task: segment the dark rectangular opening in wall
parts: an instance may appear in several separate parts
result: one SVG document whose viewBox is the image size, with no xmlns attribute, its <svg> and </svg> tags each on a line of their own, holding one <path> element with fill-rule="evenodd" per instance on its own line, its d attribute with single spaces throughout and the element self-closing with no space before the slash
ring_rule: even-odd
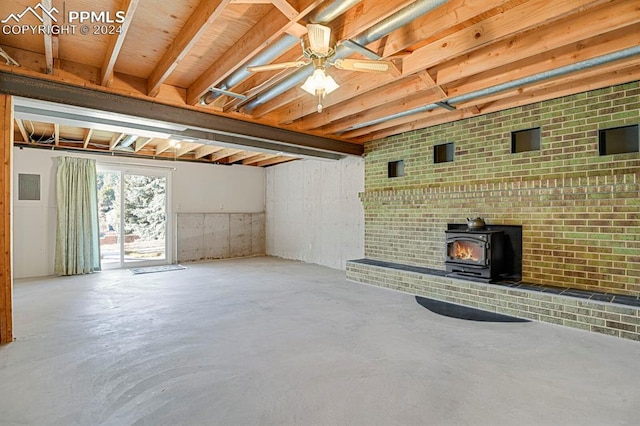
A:
<svg viewBox="0 0 640 426">
<path fill-rule="evenodd" d="M 541 142 L 541 132 L 539 127 L 530 129 L 511 132 L 511 153 L 517 153 L 531 151 L 536 151 L 540 150 Z"/>
<path fill-rule="evenodd" d="M 400 160 L 398 161 L 394 161 L 388 162 L 388 178 L 393 178 L 400 177 L 404 176 L 404 160 Z"/>
<path fill-rule="evenodd" d="M 438 163 L 451 162 L 454 160 L 454 142 L 447 143 L 434 146 L 434 163 Z"/>
<path fill-rule="evenodd" d="M 599 155 L 608 155 L 624 153 L 639 152 L 639 141 L 640 137 L 638 124 L 628 126 L 599 130 Z"/>
</svg>

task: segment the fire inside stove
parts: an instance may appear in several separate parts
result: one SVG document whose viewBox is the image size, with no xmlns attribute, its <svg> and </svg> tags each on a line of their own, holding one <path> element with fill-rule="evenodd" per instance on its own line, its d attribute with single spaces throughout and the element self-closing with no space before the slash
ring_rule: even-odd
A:
<svg viewBox="0 0 640 426">
<path fill-rule="evenodd" d="M 472 242 L 462 241 L 455 241 L 450 247 L 450 257 L 454 259 L 478 262 L 482 256 L 482 249 L 479 245 Z"/>
</svg>

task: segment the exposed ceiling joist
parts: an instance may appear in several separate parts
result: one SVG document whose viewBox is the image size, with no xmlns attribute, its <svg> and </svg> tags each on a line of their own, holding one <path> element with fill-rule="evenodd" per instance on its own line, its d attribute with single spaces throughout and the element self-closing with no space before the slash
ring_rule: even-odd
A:
<svg viewBox="0 0 640 426">
<path fill-rule="evenodd" d="M 206 145 L 202 145 L 202 146 L 196 149 L 194 155 L 195 158 L 198 159 L 205 157 L 213 153 L 223 150 L 225 148 L 214 146 Z"/>
<path fill-rule="evenodd" d="M 87 129 L 83 140 L 83 148 L 87 148 L 89 143 L 90 143 L 93 132 L 93 129 Z"/>
<path fill-rule="evenodd" d="M 158 95 L 160 87 L 177 66 L 181 60 L 185 57 L 206 31 L 209 26 L 213 23 L 224 10 L 231 0 L 201 0 L 174 41 L 169 47 L 149 77 L 147 85 L 147 91 L 148 95 L 154 97 Z"/>
<path fill-rule="evenodd" d="M 315 0 L 299 0 L 298 5 L 301 9 L 295 18 L 289 19 L 275 9 L 271 11 L 253 28 L 239 39 L 229 51 L 227 55 L 223 55 L 208 68 L 205 72 L 200 75 L 188 89 L 187 94 L 187 104 L 192 105 L 198 104 L 201 98 L 211 87 L 215 86 L 252 58 L 260 51 L 274 42 L 286 32 L 291 26 L 296 25 L 296 21 L 305 17 L 319 2 Z"/>
<path fill-rule="evenodd" d="M 161 157 L 206 162 L 212 157 L 224 163 L 253 152 L 257 154 L 236 162 L 272 161 L 279 152 L 305 157 L 338 158 L 343 154 L 363 155 L 362 144 L 373 139 L 506 108 L 605 85 L 634 81 L 640 50 L 640 11 L 635 0 L 569 0 L 549 6 L 548 0 L 400 0 L 392 2 L 369 0 L 238 0 L 221 1 L 175 0 L 163 2 L 161 15 L 155 2 L 113 0 L 110 11 L 128 9 L 138 2 L 129 24 L 127 37 L 52 37 L 43 49 L 41 34 L 35 37 L 0 34 L 0 42 L 6 59 L 0 62 L 0 92 L 72 106 L 172 124 L 162 129 L 132 123 L 99 121 L 83 124 L 83 114 L 16 104 L 16 115 L 43 146 L 53 140 L 53 123 L 60 125 L 58 149 L 81 146 L 86 128 L 94 131 L 86 148 L 98 150 L 108 145 L 113 131 L 138 136 L 134 149 L 136 155 L 155 155 L 157 140 L 144 144 L 145 138 L 185 140 L 204 145 L 183 154 L 184 147 L 162 153 Z M 402 61 L 397 73 L 367 74 L 331 65 L 331 60 L 325 62 L 327 72 L 340 86 L 322 100 L 323 113 L 317 114 L 318 99 L 300 88 L 312 68 L 249 73 L 245 66 L 301 61 L 300 36 L 308 41 L 306 23 L 318 22 L 331 30 L 331 45 L 342 52 L 333 59 L 383 58 Z M 34 4 L 32 0 L 0 1 L 0 16 L 15 18 Z M 16 127 L 16 140 L 25 139 Z M 25 19 L 35 21 L 41 17 L 25 15 Z M 229 154 L 235 148 L 247 154 Z M 150 87 L 157 97 L 148 97 Z"/>
<path fill-rule="evenodd" d="M 16 126 L 18 129 L 23 139 L 23 141 L 28 143 L 30 142 L 30 138 L 25 128 L 23 121 L 19 119 L 15 119 Z"/>
<path fill-rule="evenodd" d="M 119 33 L 111 35 L 108 48 L 101 69 L 101 85 L 108 87 L 112 85 L 113 81 L 114 68 L 130 26 L 133 21 L 134 15 L 139 3 L 139 0 L 123 0 L 123 10 L 125 10 L 125 21 L 121 24 Z"/>
</svg>

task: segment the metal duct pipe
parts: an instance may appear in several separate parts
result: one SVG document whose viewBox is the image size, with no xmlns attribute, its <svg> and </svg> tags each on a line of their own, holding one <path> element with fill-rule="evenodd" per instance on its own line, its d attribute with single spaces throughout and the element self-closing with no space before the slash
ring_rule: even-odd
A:
<svg viewBox="0 0 640 426">
<path fill-rule="evenodd" d="M 299 43 L 299 38 L 285 33 L 284 36 L 257 55 L 249 62 L 230 75 L 215 87 L 227 91 L 249 77 L 252 74 L 246 70 L 247 67 L 260 65 L 269 63 Z M 315 23 L 327 23 L 333 20 L 363 0 L 334 0 L 310 16 L 310 22 Z M 222 94 L 219 92 L 210 91 L 201 98 L 201 105 L 209 105 Z"/>
<path fill-rule="evenodd" d="M 361 46 L 365 46 L 396 30 L 441 5 L 447 2 L 447 0 L 419 0 L 391 15 L 352 40 Z M 313 73 L 313 65 L 308 65 L 293 73 L 286 79 L 260 94 L 256 98 L 244 105 L 244 109 L 251 111 L 258 106 L 291 89 L 299 84 Z M 354 52 L 346 45 L 342 44 L 337 49 L 333 59 L 341 59 L 346 57 Z"/>
<path fill-rule="evenodd" d="M 309 17 L 309 23 L 324 24 L 332 21 L 362 1 L 363 0 L 336 0 L 320 8 Z"/>
<path fill-rule="evenodd" d="M 640 46 L 635 46 L 623 50 L 572 64 L 552 70 L 508 82 L 455 97 L 447 100 L 446 104 L 455 104 L 469 101 L 526 85 L 535 83 L 574 72 L 583 70 L 638 55 L 640 55 Z M 395 119 L 435 109 L 441 106 L 437 102 L 395 114 L 355 125 L 348 128 L 342 133 L 370 126 Z"/>
<path fill-rule="evenodd" d="M 128 135 L 120 142 L 119 146 L 125 148 L 127 148 L 131 146 L 138 138 L 138 136 L 136 135 Z"/>
<path fill-rule="evenodd" d="M 252 74 L 246 68 L 249 66 L 255 66 L 264 64 L 272 61 L 300 42 L 298 38 L 288 34 L 284 34 L 284 36 L 264 50 L 245 65 L 239 68 L 220 83 L 216 87 L 224 90 L 228 90 L 247 78 Z M 201 100 L 201 104 L 208 105 L 212 103 L 221 94 L 210 91 Z"/>
</svg>

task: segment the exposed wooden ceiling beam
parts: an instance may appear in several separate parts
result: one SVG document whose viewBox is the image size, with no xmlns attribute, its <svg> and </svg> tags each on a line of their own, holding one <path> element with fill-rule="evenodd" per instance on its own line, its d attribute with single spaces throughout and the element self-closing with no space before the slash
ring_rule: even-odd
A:
<svg viewBox="0 0 640 426">
<path fill-rule="evenodd" d="M 254 165 L 258 163 L 259 162 L 268 160 L 274 158 L 278 156 L 278 154 L 260 154 L 244 159 L 242 162 L 243 165 Z"/>
<path fill-rule="evenodd" d="M 85 150 L 88 146 L 88 143 L 89 145 L 93 133 L 93 129 L 89 128 L 88 130 L 87 128 L 85 135 L 83 139 L 83 147 Z"/>
<path fill-rule="evenodd" d="M 628 25 L 633 22 L 633 15 L 636 23 L 640 17 L 637 11 L 637 1 L 631 0 L 619 0 L 605 8 L 595 8 L 577 17 L 569 17 L 564 20 L 534 32 L 524 33 L 475 51 L 461 60 L 452 61 L 445 66 L 439 67 L 437 78 L 438 84 L 444 84 L 470 76 L 489 68 L 493 68 L 527 58 L 541 52 L 558 48 L 570 44 L 577 43 L 594 35 L 605 33 Z M 580 4 L 585 2 L 578 0 L 562 2 L 563 7 L 572 2 Z M 545 18 L 552 19 L 551 14 Z M 517 21 L 512 24 L 517 26 Z"/>
<path fill-rule="evenodd" d="M 242 151 L 239 149 L 225 148 L 211 155 L 210 161 L 215 162 L 215 161 L 219 161 Z"/>
<path fill-rule="evenodd" d="M 45 63 L 45 74 L 52 74 L 54 69 L 54 54 L 53 37 L 51 32 L 44 31 L 44 41 Z M 52 21 L 50 15 L 47 13 L 42 13 L 43 24 L 44 28 L 52 28 Z M 51 0 L 42 0 L 41 5 L 47 10 L 51 10 L 52 6 L 51 4 Z"/>
<path fill-rule="evenodd" d="M 198 143 L 184 142 L 180 142 L 180 146 L 181 147 L 177 148 L 176 153 L 177 157 L 180 157 L 204 145 Z"/>
<path fill-rule="evenodd" d="M 158 141 L 156 145 L 155 154 L 158 155 L 163 153 L 171 148 L 175 145 L 175 141 L 164 139 Z"/>
<path fill-rule="evenodd" d="M 522 78 L 531 76 L 575 63 L 636 46 L 638 42 L 638 34 L 640 34 L 640 23 L 625 28 L 599 35 L 583 41 L 576 45 L 568 45 L 536 55 L 513 64 L 513 66 L 504 66 L 488 70 L 450 85 L 448 91 L 450 97 L 454 97 Z"/>
<path fill-rule="evenodd" d="M 297 160 L 297 158 L 285 156 L 277 156 L 277 157 L 261 161 L 257 163 L 256 162 L 256 166 L 261 167 L 265 167 L 291 161 Z"/>
<path fill-rule="evenodd" d="M 284 15 L 291 21 L 295 21 L 299 13 L 294 7 L 285 0 L 271 0 L 271 3 Z"/>
<path fill-rule="evenodd" d="M 103 86 L 110 87 L 113 82 L 113 77 L 115 65 L 128 31 L 134 15 L 139 3 L 139 0 L 122 0 L 122 10 L 126 10 L 125 20 L 120 26 L 120 33 L 112 35 L 109 41 L 109 45 L 103 63 L 101 71 L 101 85 Z"/>
<path fill-rule="evenodd" d="M 150 142 L 156 140 L 153 138 L 139 138 L 135 141 L 134 146 L 134 152 L 138 152 L 150 143 Z"/>
<path fill-rule="evenodd" d="M 202 145 L 202 146 L 196 149 L 194 155 L 195 159 L 199 159 L 216 152 L 223 150 L 225 148 L 215 146 L 207 145 Z"/>
<path fill-rule="evenodd" d="M 462 25 L 470 25 L 478 16 L 487 17 L 503 13 L 508 9 L 512 8 L 528 0 L 505 0 L 497 1 L 475 0 L 451 0 L 431 12 L 416 19 L 409 25 L 398 31 L 394 31 L 385 38 L 383 49 L 380 55 L 386 58 L 400 54 L 404 57 L 405 49 L 420 43 L 426 43 L 441 35 L 443 28 L 462 29 Z"/>
<path fill-rule="evenodd" d="M 482 113 L 484 114 L 530 104 L 569 95 L 636 80 L 640 80 L 640 65 L 633 65 L 629 68 L 615 71 L 605 69 L 600 73 L 589 78 L 581 79 L 570 78 L 565 81 L 559 79 L 555 85 L 533 86 L 515 96 L 500 99 L 488 104 L 483 104 Z M 477 114 L 475 105 L 452 112 L 441 110 L 436 112 L 432 116 L 420 118 L 416 117 L 411 121 L 406 122 L 387 123 L 388 127 L 382 127 L 378 129 L 371 127 L 358 139 L 361 143 L 413 130 L 429 127 L 463 118 Z"/>
<path fill-rule="evenodd" d="M 320 129 L 329 134 L 342 132 L 365 121 L 371 121 L 384 119 L 386 117 L 424 106 L 442 100 L 441 94 L 433 89 L 426 91 L 418 92 L 411 96 L 408 96 L 404 99 L 375 107 L 334 122 L 324 126 Z"/>
<path fill-rule="evenodd" d="M 228 163 L 235 163 L 242 160 L 259 155 L 259 153 L 248 151 L 243 151 L 232 155 L 227 158 Z"/>
<path fill-rule="evenodd" d="M 54 129 L 53 133 L 54 141 L 55 146 L 59 146 L 60 142 L 60 126 L 58 123 L 54 123 Z"/>
<path fill-rule="evenodd" d="M 464 55 L 471 55 L 475 51 L 485 46 L 489 48 L 494 55 L 502 52 L 514 50 L 512 43 L 521 36 L 522 32 L 528 28 L 553 28 L 557 25 L 548 25 L 557 19 L 556 14 L 565 17 L 571 13 L 576 13 L 591 5 L 597 4 L 602 1 L 591 1 L 585 5 L 585 0 L 570 0 L 558 4 L 559 9 L 540 6 L 544 0 L 532 0 L 510 9 L 508 13 L 493 16 L 487 20 L 480 21 L 476 26 L 454 33 L 425 45 L 417 49 L 403 60 L 403 71 L 404 75 L 416 73 L 446 61 L 462 62 L 458 59 Z M 448 81 L 438 74 L 436 81 L 443 86 Z M 494 62 L 499 58 L 491 56 L 488 60 Z M 540 44 L 537 44 L 535 54 L 540 52 Z M 501 41 L 496 43 L 491 40 L 489 36 Z M 593 23 L 582 23 L 588 27 Z M 544 45 L 543 50 L 547 50 L 549 46 Z M 503 49 L 496 49 L 499 44 Z M 540 35 L 538 31 L 530 32 Z M 481 34 L 476 39 L 475 34 Z M 572 22 L 572 18 L 567 19 Z"/>
<path fill-rule="evenodd" d="M 30 142 L 30 138 L 27 131 L 26 130 L 23 121 L 20 119 L 15 119 L 16 126 L 18 129 L 22 137 L 24 142 L 28 143 Z"/>
<path fill-rule="evenodd" d="M 109 150 L 111 151 L 115 150 L 114 149 L 123 138 L 124 138 L 125 134 L 123 133 L 117 133 L 112 136 L 112 137 L 109 144 Z"/>
<path fill-rule="evenodd" d="M 425 71 L 425 63 L 428 67 L 441 61 L 458 57 L 487 43 L 487 30 L 483 29 L 483 25 L 491 29 L 491 35 L 501 39 L 513 34 L 523 24 L 526 28 L 544 25 L 558 13 L 564 16 L 571 12 L 580 11 L 580 5 L 584 7 L 584 0 L 570 0 L 563 4 L 560 10 L 551 12 L 549 8 L 538 10 L 539 4 L 542 0 L 533 0 L 512 8 L 510 12 L 516 11 L 515 17 L 511 14 L 499 14 L 491 17 L 492 27 L 483 20 L 477 24 L 477 28 L 468 28 L 432 42 L 414 52 L 403 60 L 403 74 L 407 76 Z M 458 2 L 454 21 L 448 8 L 438 8 L 421 19 L 431 19 L 442 20 L 450 25 L 458 25 L 481 12 L 487 12 L 488 2 Z M 314 114 L 316 104 L 309 101 L 308 94 L 289 91 L 275 98 L 267 104 L 258 106 L 251 114 L 255 117 L 261 117 L 302 97 L 307 97 L 304 108 L 297 108 L 297 117 L 280 118 L 280 122 Z M 385 57 L 390 56 L 405 48 L 407 43 L 417 43 L 424 35 L 424 30 L 407 33 L 405 27 L 391 33 L 387 38 L 396 37 L 400 41 L 391 44 L 385 43 Z M 342 87 L 329 95 L 323 103 L 326 109 L 332 105 L 342 102 L 339 92 L 352 94 L 353 86 L 346 87 Z M 362 94 L 375 89 L 385 83 L 372 79 L 357 85 L 358 93 Z M 428 24 L 431 34 L 437 33 L 438 29 Z M 352 83 L 358 77 L 354 72 L 348 83 Z M 393 76 L 387 76 L 387 82 L 393 81 Z M 592 4 L 602 0 L 592 0 Z M 438 84 L 443 84 L 438 76 Z M 481 34 L 480 38 L 474 35 Z M 490 9 L 495 8 L 492 4 Z"/>
<path fill-rule="evenodd" d="M 297 6 L 301 11 L 293 18 L 289 19 L 277 10 L 272 10 L 250 31 L 240 38 L 229 51 L 229 54 L 224 55 L 210 66 L 205 72 L 201 74 L 187 90 L 187 104 L 192 105 L 198 104 L 201 98 L 211 87 L 215 86 L 242 66 L 267 46 L 273 43 L 285 33 L 287 29 L 303 18 L 321 2 L 317 0 L 300 0 Z"/>
<path fill-rule="evenodd" d="M 231 0 L 202 0 L 191 15 L 180 32 L 151 73 L 148 79 L 147 90 L 148 95 L 154 97 L 158 95 L 160 87 L 191 49 L 198 41 L 206 31 L 209 26 L 215 21 L 227 6 Z"/>
</svg>

